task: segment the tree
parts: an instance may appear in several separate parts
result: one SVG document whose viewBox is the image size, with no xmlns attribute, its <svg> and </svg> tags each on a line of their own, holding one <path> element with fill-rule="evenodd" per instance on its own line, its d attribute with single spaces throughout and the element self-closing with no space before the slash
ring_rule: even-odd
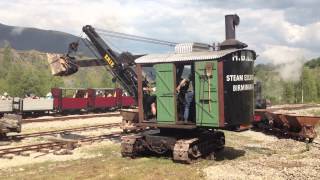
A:
<svg viewBox="0 0 320 180">
<path fill-rule="evenodd" d="M 12 60 L 13 62 L 13 57 L 11 49 L 10 44 L 6 44 L 4 49 L 3 50 L 3 58 L 1 62 L 0 71 L 0 91 L 1 93 L 6 92 L 8 91 L 8 87 L 7 78 L 6 78 L 11 68 Z"/>
<path fill-rule="evenodd" d="M 294 103 L 296 98 L 295 97 L 295 88 L 294 90 L 295 84 L 292 82 L 283 82 L 283 102 L 288 103 Z"/>
<path fill-rule="evenodd" d="M 305 67 L 303 69 L 301 80 L 302 88 L 303 92 L 304 102 L 308 103 L 309 102 L 316 102 L 317 98 L 318 100 L 317 94 L 318 96 L 316 80 L 315 76 L 309 68 Z"/>
<path fill-rule="evenodd" d="M 21 74 L 21 70 L 22 70 L 20 66 L 18 65 L 12 65 L 9 72 L 8 73 L 7 77 L 8 91 L 11 96 L 19 96 L 21 95 L 21 91 L 23 91 L 21 86 L 23 74 Z"/>
</svg>

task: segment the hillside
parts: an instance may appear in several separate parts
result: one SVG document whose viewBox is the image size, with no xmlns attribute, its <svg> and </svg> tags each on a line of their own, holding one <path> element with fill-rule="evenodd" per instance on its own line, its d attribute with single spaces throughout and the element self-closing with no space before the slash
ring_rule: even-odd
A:
<svg viewBox="0 0 320 180">
<path fill-rule="evenodd" d="M 8 92 L 12 96 L 17 96 L 21 97 L 28 93 L 33 93 L 39 96 L 43 96 L 49 92 L 52 87 L 81 87 L 85 88 L 90 87 L 114 87 L 114 85 L 111 81 L 111 77 L 110 76 L 103 67 L 85 68 L 80 69 L 76 74 L 66 77 L 53 77 L 49 68 L 47 60 L 46 54 L 38 51 L 33 50 L 27 51 L 18 51 L 8 47 L 0 49 L 0 93 Z"/>
<path fill-rule="evenodd" d="M 0 47 L 5 47 L 8 43 L 13 48 L 19 50 L 35 50 L 43 52 L 60 53 L 66 53 L 69 43 L 79 39 L 78 37 L 67 33 L 57 31 L 45 30 L 33 28 L 29 28 L 13 26 L 8 26 L 0 23 Z M 87 55 L 91 55 L 90 51 L 86 47 L 81 41 L 80 47 L 79 51 Z"/>
</svg>

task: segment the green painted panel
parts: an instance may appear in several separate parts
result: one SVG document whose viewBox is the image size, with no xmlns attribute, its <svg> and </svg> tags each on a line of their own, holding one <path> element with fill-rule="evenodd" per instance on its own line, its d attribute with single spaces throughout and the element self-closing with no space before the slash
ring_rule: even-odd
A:
<svg viewBox="0 0 320 180">
<path fill-rule="evenodd" d="M 157 122 L 160 123 L 171 124 L 175 124 L 176 117 L 175 98 L 174 94 L 175 92 L 174 71 L 173 72 L 174 66 L 174 64 L 170 63 L 166 63 L 164 64 L 157 64 L 154 66 L 156 71 L 156 84 L 157 90 L 156 88 L 157 104 Z"/>
<path fill-rule="evenodd" d="M 204 126 L 217 127 L 219 124 L 219 117 L 218 94 L 218 80 L 217 61 L 203 61 L 195 63 L 195 91 L 196 113 L 196 122 L 197 126 Z M 209 79 L 206 72 L 206 66 L 208 66 L 208 62 L 212 69 L 212 74 Z M 208 86 L 210 82 L 210 87 Z M 210 90 L 210 95 L 209 93 Z"/>
</svg>

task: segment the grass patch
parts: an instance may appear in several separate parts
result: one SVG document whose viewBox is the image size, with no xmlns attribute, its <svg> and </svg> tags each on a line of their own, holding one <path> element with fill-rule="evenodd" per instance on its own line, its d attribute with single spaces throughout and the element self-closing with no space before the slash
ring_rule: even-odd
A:
<svg viewBox="0 0 320 180">
<path fill-rule="evenodd" d="M 89 159 L 82 159 L 63 162 L 48 162 L 13 168 L 5 171 L 1 170 L 1 177 L 5 179 L 81 179 L 126 179 L 130 180 L 145 179 L 169 179 L 167 180 L 176 179 L 201 179 L 203 176 L 201 169 L 207 164 L 206 162 L 189 165 L 180 164 L 172 162 L 172 160 L 168 158 L 149 157 L 147 158 L 143 157 L 135 159 L 122 158 L 120 154 L 120 149 L 119 145 L 108 145 L 103 147 L 90 150 L 89 153 L 100 154 L 101 156 Z"/>
</svg>

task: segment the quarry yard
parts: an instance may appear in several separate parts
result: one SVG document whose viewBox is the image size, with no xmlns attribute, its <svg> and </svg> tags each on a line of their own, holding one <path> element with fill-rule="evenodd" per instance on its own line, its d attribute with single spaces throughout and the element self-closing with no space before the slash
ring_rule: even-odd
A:
<svg viewBox="0 0 320 180">
<path fill-rule="evenodd" d="M 138 157 L 134 159 L 126 158 L 121 158 L 120 147 L 120 139 L 106 140 L 83 145 L 72 151 L 72 154 L 66 155 L 56 155 L 49 153 L 44 153 L 38 152 L 26 157 L 22 156 L 14 156 L 13 159 L 0 159 L 0 176 L 5 179 L 45 179 L 210 179 L 316 179 L 320 179 L 320 149 L 311 145 L 308 149 L 305 143 L 289 139 L 279 139 L 276 137 L 251 130 L 242 132 L 231 132 L 225 131 L 226 139 L 226 145 L 223 151 L 216 154 L 213 161 L 212 158 L 202 159 L 195 163 L 190 165 L 174 163 L 170 157 L 160 157 L 156 156 Z M 106 118 L 93 118 L 68 121 L 39 123 L 31 123 L 24 126 L 23 132 L 33 132 L 41 130 L 52 130 L 92 125 L 107 123 L 121 122 L 121 117 L 108 117 Z M 71 133 L 75 136 L 88 136 L 106 134 L 113 132 L 120 132 L 121 128 L 113 128 L 111 129 L 102 129 Z M 43 142 L 47 142 L 49 137 L 41 137 L 29 138 L 0 147 L 1 148 Z M 314 141 L 320 142 L 319 138 Z M 319 126 L 317 130 L 319 133 Z"/>
<path fill-rule="evenodd" d="M 56 0 L 6 1 L 2 0 L 0 6 L 0 179 L 13 180 L 99 179 L 116 180 L 307 180 L 320 180 L 320 15 L 319 11 L 320 1 L 313 0 L 267 1 L 238 0 L 234 1 L 203 0 L 171 1 L 165 0 L 143 1 L 122 0 L 70 1 Z"/>
</svg>

